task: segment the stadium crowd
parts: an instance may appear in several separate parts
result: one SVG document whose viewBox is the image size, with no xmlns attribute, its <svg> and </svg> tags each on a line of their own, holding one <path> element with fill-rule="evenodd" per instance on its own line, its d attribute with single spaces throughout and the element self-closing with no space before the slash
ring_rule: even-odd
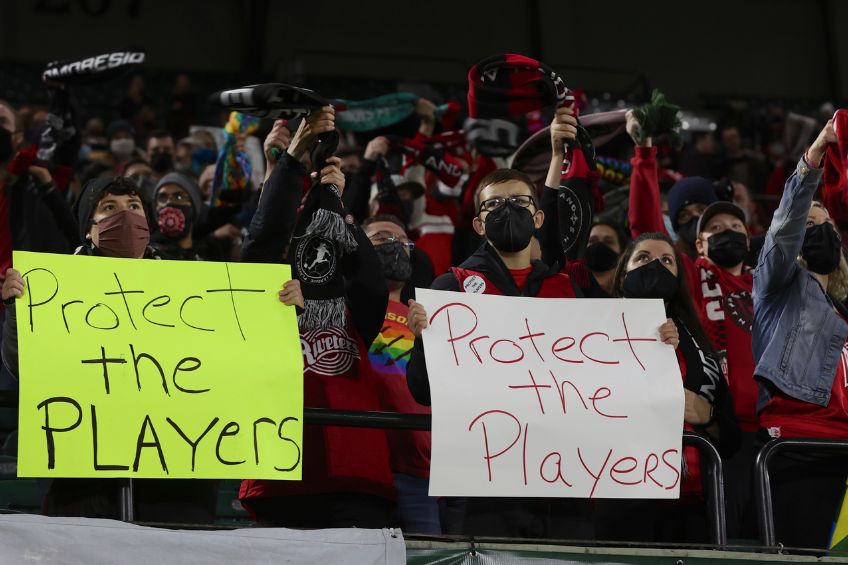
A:
<svg viewBox="0 0 848 565">
<path fill-rule="evenodd" d="M 661 340 L 675 348 L 685 388 L 684 429 L 704 433 L 716 445 L 724 461 L 729 537 L 757 538 L 752 467 L 757 452 L 774 437 L 848 439 L 848 265 L 842 239 L 848 224 L 848 110 L 810 119 L 775 107 L 717 115 L 714 128 L 681 130 L 679 110 L 658 93 L 629 110 L 592 113 L 586 95 L 570 91 L 546 65 L 522 56 L 502 55 L 479 62 L 468 74 L 468 99 L 441 104 L 403 92 L 352 103 L 281 85 L 270 98 L 254 87 L 251 108 L 219 98 L 227 112 L 221 123 L 199 123 L 199 102 L 187 75 L 179 75 L 166 113 L 145 91 L 143 74 L 132 74 L 126 95 L 109 114 L 95 115 L 75 107 L 62 71 L 45 76 L 51 105 L 0 103 L 0 256 L 3 386 L 14 388 L 19 379 L 15 299 L 25 293 L 24 280 L 12 263 L 12 250 L 157 260 L 291 263 L 295 277 L 280 288 L 279 302 L 296 307 L 304 356 L 304 404 L 311 407 L 429 414 L 430 392 L 422 338 L 428 314 L 415 299 L 415 287 L 524 297 L 663 299 L 668 321 L 658 329 Z M 679 501 L 428 497 L 430 432 L 306 426 L 303 481 L 244 480 L 240 501 L 260 525 L 295 527 L 401 527 L 408 532 L 537 538 L 702 542 L 708 538 L 698 453 L 687 447 Z M 789 546 L 824 547 L 848 477 L 848 457 L 806 455 L 783 458 L 772 473 L 778 538 Z M 201 522 L 214 519 L 214 481 L 136 480 L 137 518 L 144 521 Z M 44 497 L 44 513 L 56 516 L 116 517 L 119 480 L 55 479 Z"/>
</svg>

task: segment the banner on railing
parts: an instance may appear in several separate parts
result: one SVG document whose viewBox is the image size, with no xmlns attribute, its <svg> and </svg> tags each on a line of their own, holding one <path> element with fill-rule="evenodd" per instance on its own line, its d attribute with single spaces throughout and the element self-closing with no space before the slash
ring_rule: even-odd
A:
<svg viewBox="0 0 848 565">
<path fill-rule="evenodd" d="M 417 297 L 428 313 L 430 326 L 423 334 L 431 391 L 433 417 L 430 492 L 434 496 L 637 498 L 678 498 L 680 486 L 684 400 L 681 375 L 673 347 L 660 342 L 658 328 L 667 320 L 661 300 L 544 299 L 447 292 L 417 289 Z"/>
<path fill-rule="evenodd" d="M 301 474 L 302 398 L 302 355 L 294 307 L 283 306 L 277 298 L 281 285 L 291 278 L 289 266 L 121 259 L 14 252 L 14 265 L 23 275 L 26 293 L 15 301 L 19 347 L 20 398 L 18 476 L 61 477 L 236 478 L 299 479 Z"/>
</svg>

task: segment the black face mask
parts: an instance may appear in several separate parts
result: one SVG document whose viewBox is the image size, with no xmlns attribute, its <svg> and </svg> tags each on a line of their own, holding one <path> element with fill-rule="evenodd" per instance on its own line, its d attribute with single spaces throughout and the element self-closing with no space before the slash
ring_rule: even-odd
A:
<svg viewBox="0 0 848 565">
<path fill-rule="evenodd" d="M 12 133 L 5 128 L 0 127 L 0 163 L 3 163 L 9 160 L 13 156 Z"/>
<path fill-rule="evenodd" d="M 636 268 L 625 275 L 623 286 L 623 293 L 626 298 L 658 298 L 667 301 L 675 296 L 679 287 L 678 278 L 657 260 L 653 260 L 646 265 Z"/>
<path fill-rule="evenodd" d="M 151 157 L 150 164 L 153 170 L 160 173 L 164 173 L 173 169 L 174 162 L 173 157 L 168 151 L 155 151 Z"/>
<path fill-rule="evenodd" d="M 411 265 L 410 256 L 406 253 L 404 244 L 397 241 L 374 246 L 380 261 L 384 278 L 396 281 L 405 282 L 411 278 Z"/>
<path fill-rule="evenodd" d="M 707 239 L 708 249 L 708 256 L 713 262 L 721 267 L 730 268 L 737 266 L 743 261 L 748 252 L 748 241 L 746 235 L 737 231 L 731 230 L 727 230 L 714 234 Z"/>
<path fill-rule="evenodd" d="M 168 239 L 178 241 L 183 239 L 192 231 L 194 216 L 194 208 L 190 205 L 168 205 L 163 207 L 155 212 L 155 219 L 159 229 L 158 233 Z"/>
<path fill-rule="evenodd" d="M 498 208 L 488 213 L 484 223 L 486 236 L 490 243 L 498 250 L 502 252 L 515 252 L 523 250 L 528 246 L 535 231 L 533 216 L 529 209 L 508 201 Z"/>
<path fill-rule="evenodd" d="M 815 273 L 826 275 L 830 274 L 838 267 L 841 256 L 841 243 L 838 233 L 829 223 L 823 223 L 806 229 L 804 240 L 801 251 L 801 255 L 806 262 L 809 270 Z"/>
<path fill-rule="evenodd" d="M 606 244 L 598 242 L 590 245 L 586 248 L 586 253 L 585 257 L 586 263 L 590 271 L 599 273 L 611 270 L 616 266 L 619 256 L 615 251 Z"/>
<path fill-rule="evenodd" d="M 695 217 L 685 224 L 680 225 L 678 232 L 679 237 L 690 246 L 694 248 L 695 242 L 697 238 L 697 226 L 699 218 Z"/>
</svg>

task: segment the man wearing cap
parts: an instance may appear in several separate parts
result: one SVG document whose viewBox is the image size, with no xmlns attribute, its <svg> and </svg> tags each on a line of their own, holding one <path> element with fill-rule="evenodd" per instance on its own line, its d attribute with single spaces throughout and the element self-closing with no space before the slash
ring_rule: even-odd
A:
<svg viewBox="0 0 848 565">
<path fill-rule="evenodd" d="M 743 432 L 743 445 L 734 457 L 726 461 L 725 469 L 730 487 L 727 498 L 728 529 L 733 535 L 750 533 L 740 528 L 750 500 L 754 436 L 758 428 L 756 405 L 758 387 L 753 377 L 754 365 L 752 350 L 753 288 L 752 272 L 743 264 L 750 247 L 750 239 L 744 211 L 732 202 L 718 200 L 714 184 L 702 177 L 689 177 L 679 181 L 671 188 L 668 198 L 670 221 L 680 239 L 681 259 L 694 306 L 698 312 L 711 343 L 721 358 L 721 365 L 731 391 L 738 420 Z M 629 218 L 633 237 L 648 232 L 666 232 L 661 209 L 655 149 L 648 138 L 639 143 L 633 134 L 637 122 L 632 113 L 628 113 L 627 129 L 636 144 L 631 184 Z"/>
</svg>

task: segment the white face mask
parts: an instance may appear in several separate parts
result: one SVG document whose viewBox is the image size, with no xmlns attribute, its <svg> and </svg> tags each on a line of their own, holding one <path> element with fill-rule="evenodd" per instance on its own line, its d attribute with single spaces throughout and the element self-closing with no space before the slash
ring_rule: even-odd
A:
<svg viewBox="0 0 848 565">
<path fill-rule="evenodd" d="M 122 139 L 113 139 L 110 143 L 110 151 L 117 157 L 121 159 L 129 158 L 132 155 L 136 148 L 134 139 L 130 138 L 124 138 Z"/>
</svg>

